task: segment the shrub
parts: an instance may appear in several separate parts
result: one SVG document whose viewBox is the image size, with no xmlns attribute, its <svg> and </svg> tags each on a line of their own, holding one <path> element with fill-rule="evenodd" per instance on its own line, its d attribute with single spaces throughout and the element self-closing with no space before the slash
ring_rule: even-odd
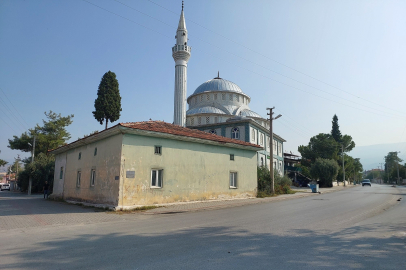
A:
<svg viewBox="0 0 406 270">
<path fill-rule="evenodd" d="M 271 192 L 271 178 L 270 171 L 265 167 L 258 167 L 257 171 L 258 183 L 258 188 L 257 197 L 261 198 L 266 197 L 272 195 Z M 276 172 L 274 172 L 274 184 L 275 194 L 279 195 L 280 194 L 289 194 L 294 193 L 290 188 L 291 184 L 292 186 L 292 181 L 286 175 L 282 177 Z"/>
</svg>

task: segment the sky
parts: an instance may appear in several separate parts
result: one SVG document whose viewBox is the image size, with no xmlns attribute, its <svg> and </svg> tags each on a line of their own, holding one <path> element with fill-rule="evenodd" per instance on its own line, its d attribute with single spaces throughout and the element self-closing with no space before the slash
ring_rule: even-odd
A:
<svg viewBox="0 0 406 270">
<path fill-rule="evenodd" d="M 274 132 L 286 140 L 283 150 L 297 154 L 298 145 L 307 145 L 311 137 L 321 133 L 330 133 L 333 114 L 338 116 L 341 133 L 352 136 L 357 146 L 406 142 L 406 1 L 284 0 L 246 0 L 186 0 L 184 10 L 192 54 L 188 64 L 187 96 L 191 95 L 200 84 L 217 76 L 236 83 L 251 98 L 250 109 L 266 117 L 266 108 L 275 106 L 275 113 L 283 116 L 274 122 Z M 44 112 L 51 110 L 64 116 L 74 114 L 73 122 L 67 129 L 71 136 L 70 142 L 103 128 L 93 117 L 94 103 L 101 78 L 109 70 L 116 73 L 122 100 L 121 118 L 113 123 L 158 120 L 173 123 L 173 106 L 175 64 L 171 54 L 181 9 L 181 0 L 64 0 L 60 1 L 42 0 L 1 0 L 0 6 L 0 158 L 12 163 L 19 153 L 22 158 L 31 155 L 7 148 L 9 138 L 20 135 L 45 119 Z M 391 150 L 406 153 L 406 148 Z"/>
</svg>

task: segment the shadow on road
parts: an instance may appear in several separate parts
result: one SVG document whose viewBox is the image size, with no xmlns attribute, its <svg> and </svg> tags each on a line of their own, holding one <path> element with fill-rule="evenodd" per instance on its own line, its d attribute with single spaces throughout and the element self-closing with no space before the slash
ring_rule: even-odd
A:
<svg viewBox="0 0 406 270">
<path fill-rule="evenodd" d="M 183 230 L 178 233 L 164 232 L 165 224 L 162 224 L 163 232 L 159 234 L 136 233 L 138 228 L 134 228 L 134 233 L 129 235 L 116 233 L 101 235 L 97 233 L 80 235 L 71 239 L 62 239 L 54 241 L 43 242 L 33 248 L 13 250 L 10 256 L 15 259 L 16 263 L 8 263 L 0 262 L 3 269 L 403 269 L 406 264 L 405 249 L 405 237 L 399 237 L 398 233 L 400 228 L 405 228 L 406 222 L 397 226 L 388 227 L 384 230 L 395 235 L 385 238 L 381 238 L 374 236 L 377 224 L 356 227 L 328 234 L 322 234 L 316 230 L 294 230 L 282 235 L 255 233 L 242 229 L 230 227 L 206 227 L 187 230 Z M 365 233 L 362 238 L 353 237 L 357 233 Z"/>
</svg>

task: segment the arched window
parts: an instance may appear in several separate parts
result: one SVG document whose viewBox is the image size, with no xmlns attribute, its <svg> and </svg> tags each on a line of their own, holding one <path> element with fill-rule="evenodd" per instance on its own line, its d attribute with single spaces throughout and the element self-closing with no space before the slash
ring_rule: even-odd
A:
<svg viewBox="0 0 406 270">
<path fill-rule="evenodd" d="M 261 158 L 261 165 L 263 168 L 264 164 L 264 160 L 262 156 Z"/>
<path fill-rule="evenodd" d="M 263 141 L 264 137 L 263 136 L 265 135 L 261 134 L 260 137 L 260 145 L 263 145 Z"/>
<path fill-rule="evenodd" d="M 209 133 L 217 135 L 217 134 L 216 130 L 212 129 L 213 130 L 209 130 Z"/>
<path fill-rule="evenodd" d="M 255 131 L 253 128 L 252 133 L 252 141 L 255 141 Z"/>
<path fill-rule="evenodd" d="M 237 127 L 233 128 L 232 131 L 231 138 L 233 139 L 237 139 L 241 138 L 239 136 L 240 131 L 239 133 L 239 128 Z"/>
</svg>

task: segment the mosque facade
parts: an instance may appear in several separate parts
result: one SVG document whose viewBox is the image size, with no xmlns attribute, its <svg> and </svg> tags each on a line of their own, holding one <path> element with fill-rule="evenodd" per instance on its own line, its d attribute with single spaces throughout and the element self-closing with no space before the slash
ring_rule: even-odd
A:
<svg viewBox="0 0 406 270">
<path fill-rule="evenodd" d="M 221 78 L 219 73 L 216 77 L 203 83 L 186 99 L 187 83 L 187 63 L 191 54 L 191 49 L 187 44 L 187 32 L 183 8 L 182 6 L 182 10 L 176 36 L 176 43 L 172 50 L 172 54 L 176 64 L 175 67 L 174 124 L 215 134 L 234 139 L 236 139 L 262 146 L 264 149 L 257 152 L 257 162 L 258 166 L 266 166 L 269 168 L 271 160 L 273 161 L 274 169 L 283 174 L 284 163 L 283 154 L 283 143 L 286 142 L 280 135 L 273 134 L 273 148 L 272 159 L 270 152 L 270 139 L 269 132 L 270 122 L 257 113 L 251 110 L 249 106 L 251 97 L 244 93 L 238 85 L 228 80 Z M 188 110 L 186 110 L 186 102 L 188 105 Z"/>
</svg>

